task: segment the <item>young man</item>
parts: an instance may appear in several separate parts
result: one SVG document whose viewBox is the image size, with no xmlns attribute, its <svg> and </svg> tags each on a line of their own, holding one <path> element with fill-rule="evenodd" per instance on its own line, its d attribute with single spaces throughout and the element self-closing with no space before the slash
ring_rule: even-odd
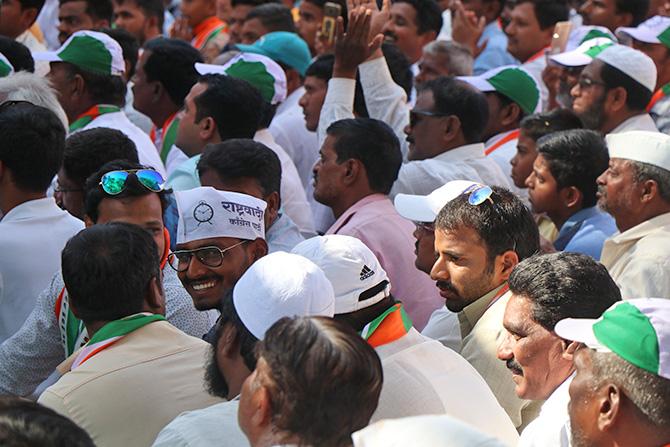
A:
<svg viewBox="0 0 670 447">
<path fill-rule="evenodd" d="M 384 25 L 382 30 L 386 40 L 397 45 L 412 65 L 416 64 L 421 57 L 424 46 L 430 42 L 436 39 L 442 27 L 442 15 L 438 4 L 433 0 L 396 0 L 391 4 L 389 20 Z M 418 71 L 413 69 L 415 75 Z"/>
<path fill-rule="evenodd" d="M 141 46 L 146 42 L 162 35 L 165 10 L 163 0 L 113 0 L 113 23 L 115 27 L 126 30 L 136 38 Z"/>
<path fill-rule="evenodd" d="M 61 45 L 73 34 L 78 31 L 91 30 L 95 30 L 110 27 L 112 22 L 113 8 L 111 0 L 59 0 L 58 24 L 58 39 Z"/>
<path fill-rule="evenodd" d="M 216 16 L 216 0 L 181 0 L 180 5 L 181 18 L 176 19 L 170 32 L 171 37 L 187 37 L 193 47 L 200 51 L 204 55 L 211 47 L 217 55 L 227 42 L 226 24 Z"/>
<path fill-rule="evenodd" d="M 582 16 L 584 25 L 594 25 L 606 27 L 613 32 L 620 27 L 634 27 L 639 24 L 646 18 L 650 2 L 649 0 L 586 0 L 579 9 L 579 14 Z"/>
<path fill-rule="evenodd" d="M 1 3 L 0 8 L 0 35 L 13 39 L 26 46 L 31 51 L 46 51 L 46 46 L 36 38 L 30 29 L 35 22 L 45 2 L 44 0 L 8 0 Z"/>
<path fill-rule="evenodd" d="M 316 52 L 317 40 L 317 33 L 321 28 L 324 16 L 325 0 L 306 0 L 301 2 L 298 7 L 298 18 L 296 22 L 296 29 L 301 38 L 308 44 L 311 54 L 317 56 Z M 348 16 L 347 5 L 345 1 L 341 0 L 336 0 L 332 2 L 338 4 L 341 9 L 341 17 L 346 28 Z"/>
<path fill-rule="evenodd" d="M 569 130 L 545 136 L 538 141 L 538 155 L 533 164 L 533 171 L 526 181 L 532 209 L 536 213 L 546 213 L 559 231 L 554 246 L 556 250 L 583 253 L 599 261 L 604 241 L 617 231 L 614 219 L 597 207 L 597 179 L 608 166 L 609 159 L 607 147 L 603 138 L 594 131 L 584 130 Z"/>
<path fill-rule="evenodd" d="M 274 3 L 260 5 L 252 9 L 247 16 L 241 31 L 241 37 L 240 42 L 243 44 L 253 44 L 261 37 L 271 32 L 275 32 L 280 31 L 296 33 L 296 29 L 290 9 L 283 5 Z"/>
</svg>

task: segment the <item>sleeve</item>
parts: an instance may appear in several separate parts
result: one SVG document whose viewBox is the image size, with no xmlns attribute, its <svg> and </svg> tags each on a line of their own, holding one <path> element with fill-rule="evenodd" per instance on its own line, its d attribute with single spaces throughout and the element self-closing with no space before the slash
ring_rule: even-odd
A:
<svg viewBox="0 0 670 447">
<path fill-rule="evenodd" d="M 59 293 L 64 285 L 59 271 L 53 278 L 49 287 L 43 291 L 37 299 L 35 307 L 19 330 L 15 334 L 0 345 L 0 394 L 5 394 L 25 396 L 33 392 L 65 358 L 64 348 L 61 344 L 59 328 L 55 313 L 55 304 Z"/>
<path fill-rule="evenodd" d="M 350 118 L 354 118 L 353 109 L 355 90 L 355 80 L 343 78 L 330 78 L 328 85 L 328 89 L 320 115 L 317 131 L 318 145 L 319 149 L 325 140 L 327 128 L 334 122 L 343 119 Z"/>
<path fill-rule="evenodd" d="M 178 417 L 160 431 L 156 439 L 152 445 L 152 447 L 187 447 L 191 445 L 186 438 L 180 429 L 178 423 L 179 417 Z"/>
<path fill-rule="evenodd" d="M 37 402 L 42 405 L 49 408 L 73 421 L 73 422 L 77 423 L 72 417 L 69 413 L 69 411 L 62 397 L 52 391 L 51 389 L 47 388 L 40 396 Z"/>
<path fill-rule="evenodd" d="M 670 275 L 667 274 L 670 269 L 670 259 L 660 259 L 657 257 L 646 257 L 644 258 L 632 259 L 621 274 L 616 281 L 620 288 L 623 300 L 645 297 L 670 298 Z"/>
</svg>

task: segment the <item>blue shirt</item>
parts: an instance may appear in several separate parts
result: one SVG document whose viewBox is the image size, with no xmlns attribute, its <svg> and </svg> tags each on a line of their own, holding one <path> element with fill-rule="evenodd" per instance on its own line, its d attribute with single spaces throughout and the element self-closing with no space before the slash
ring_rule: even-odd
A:
<svg viewBox="0 0 670 447">
<path fill-rule="evenodd" d="M 292 221 L 288 215 L 280 213 L 278 217 L 266 231 L 266 241 L 268 245 L 269 253 L 280 251 L 290 252 L 295 246 L 304 240 L 304 238 L 300 232 L 296 224 Z"/>
<path fill-rule="evenodd" d="M 481 46 L 484 41 L 488 41 L 486 48 L 482 52 L 475 60 L 473 69 L 474 75 L 479 75 L 494 68 L 507 65 L 519 65 L 519 63 L 507 50 L 508 39 L 499 24 L 498 19 L 487 25 L 484 29 L 482 35 L 477 43 Z"/>
<path fill-rule="evenodd" d="M 201 153 L 195 156 L 190 158 L 177 167 L 168 177 L 166 186 L 176 191 L 181 191 L 193 189 L 201 186 L 198 172 L 197 171 L 197 165 L 201 157 Z"/>
<path fill-rule="evenodd" d="M 562 251 L 575 252 L 585 254 L 599 261 L 604 241 L 617 231 L 617 229 L 614 219 L 608 214 L 600 210 L 596 206 L 583 209 L 572 215 L 562 226 L 554 245 L 557 250 Z"/>
</svg>

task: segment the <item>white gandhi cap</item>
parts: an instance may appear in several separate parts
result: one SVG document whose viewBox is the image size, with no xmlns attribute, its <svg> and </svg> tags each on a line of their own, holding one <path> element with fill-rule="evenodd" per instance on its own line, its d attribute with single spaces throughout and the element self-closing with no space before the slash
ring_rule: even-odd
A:
<svg viewBox="0 0 670 447">
<path fill-rule="evenodd" d="M 659 132 L 641 131 L 630 131 L 628 132 L 610 134 L 606 136 L 606 140 L 609 151 L 610 158 L 621 158 L 650 164 L 661 168 L 670 171 L 670 136 Z"/>
</svg>

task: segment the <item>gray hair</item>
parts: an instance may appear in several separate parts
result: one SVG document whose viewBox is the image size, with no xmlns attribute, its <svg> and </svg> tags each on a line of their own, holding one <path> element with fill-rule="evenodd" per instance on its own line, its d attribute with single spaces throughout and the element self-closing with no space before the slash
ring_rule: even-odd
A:
<svg viewBox="0 0 670 447">
<path fill-rule="evenodd" d="M 650 180 L 655 181 L 658 186 L 659 194 L 662 199 L 667 202 L 670 202 L 670 171 L 654 165 L 642 162 L 630 160 L 629 163 L 633 171 L 633 175 L 634 179 L 637 184 Z"/>
<path fill-rule="evenodd" d="M 48 109 L 55 113 L 67 131 L 69 124 L 67 116 L 59 102 L 56 94 L 47 79 L 37 74 L 22 71 L 0 79 L 0 102 L 9 101 L 27 101 L 35 105 L 43 107 Z"/>
<path fill-rule="evenodd" d="M 452 41 L 436 40 L 424 45 L 423 52 L 434 55 L 444 55 L 447 59 L 449 74 L 455 76 L 469 76 L 473 74 L 473 70 L 474 58 L 468 49 L 464 46 L 458 43 Z"/>
</svg>

